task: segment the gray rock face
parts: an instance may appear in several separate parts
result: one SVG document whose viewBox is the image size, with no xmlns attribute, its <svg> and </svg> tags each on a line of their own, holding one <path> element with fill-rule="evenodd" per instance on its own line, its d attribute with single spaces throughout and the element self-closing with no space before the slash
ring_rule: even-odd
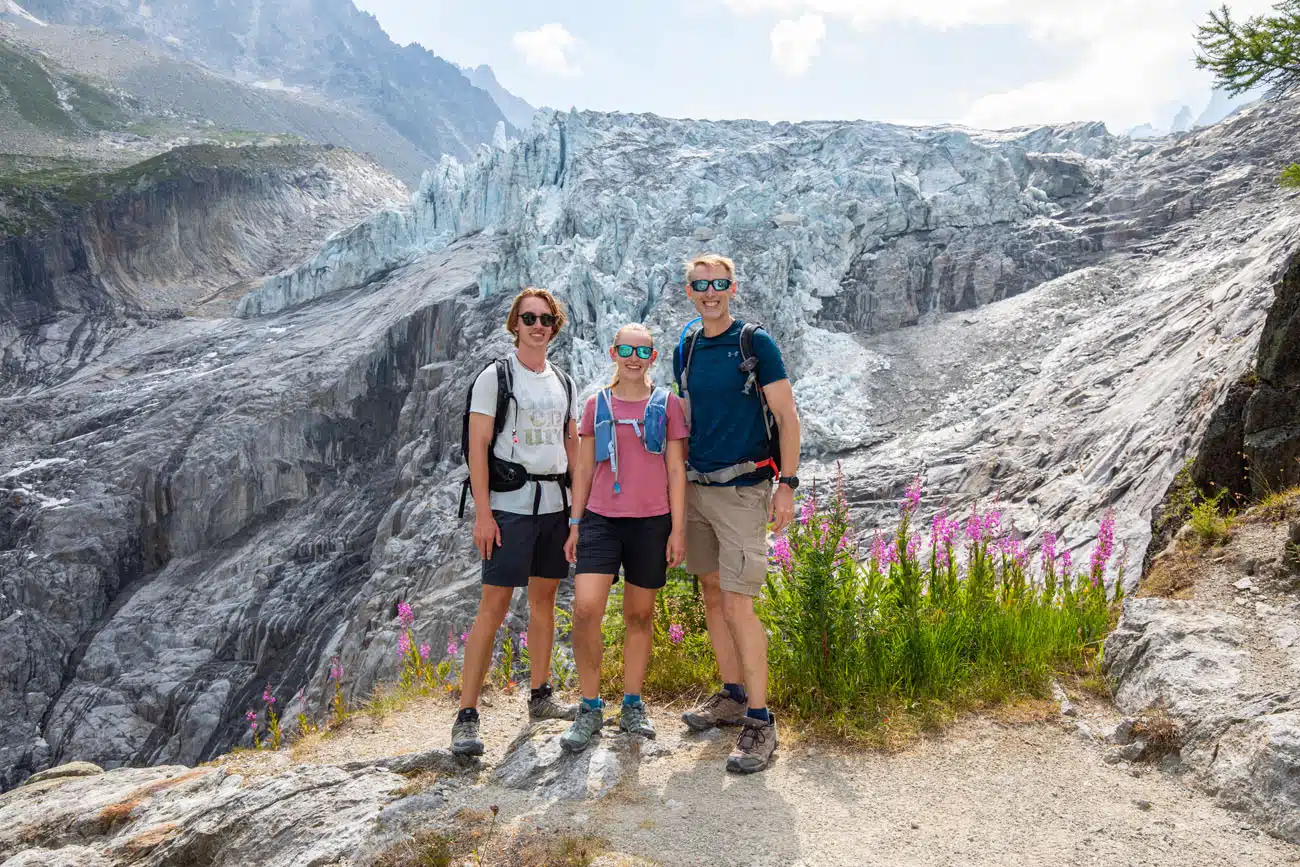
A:
<svg viewBox="0 0 1300 867">
<path fill-rule="evenodd" d="M 241 863 L 283 865 L 365 862 L 400 833 L 388 833 L 388 821 L 375 822 L 379 809 L 394 803 L 405 780 L 387 771 L 368 769 L 350 772 L 331 766 L 303 766 L 272 774 L 245 777 L 219 769 L 166 766 L 147 769 L 123 769 L 92 777 L 70 778 L 53 787 L 25 786 L 0 797 L 0 858 L 13 865 L 159 865 Z"/>
<path fill-rule="evenodd" d="M 555 288 L 573 317 L 553 353 L 587 387 L 608 374 L 603 350 L 619 324 L 645 319 L 668 344 L 691 315 L 677 281 L 680 259 L 703 248 L 735 255 L 741 265 L 740 314 L 767 322 L 785 350 L 804 420 L 809 478 L 845 468 L 849 501 L 864 526 L 894 518 L 904 484 L 922 472 L 930 508 L 1000 494 L 1005 518 L 1027 534 L 1053 529 L 1077 550 L 1090 542 L 1101 510 L 1113 506 L 1132 577 L 1147 542 L 1149 512 L 1203 432 L 1219 400 L 1251 364 L 1282 268 L 1300 243 L 1300 217 L 1274 184 L 1276 154 L 1295 132 L 1290 103 L 1269 103 L 1173 144 L 1130 146 L 1093 124 L 1002 133 L 860 124 L 707 123 L 584 113 L 546 116 L 523 142 L 499 141 L 469 166 L 444 160 L 411 203 L 337 235 L 302 266 L 255 281 L 236 318 L 180 318 L 127 329 L 86 358 L 0 405 L 0 595 L 0 772 L 9 786 L 36 769 L 75 758 L 115 765 L 203 760 L 246 738 L 244 716 L 266 687 L 295 710 L 323 711 L 330 656 L 341 658 L 349 699 L 395 673 L 397 601 L 415 605 L 417 639 L 438 647 L 473 618 L 478 570 L 464 524 L 453 519 L 464 469 L 456 446 L 469 376 L 510 344 L 500 326 L 514 289 L 527 282 Z M 72 325 L 43 338 L 50 350 L 77 345 Z"/>
<path fill-rule="evenodd" d="M 1104 657 L 1118 706 L 1133 715 L 1154 708 L 1164 709 L 1182 732 L 1180 763 L 1190 781 L 1212 793 L 1221 804 L 1250 813 L 1278 837 L 1300 843 L 1300 634 L 1295 625 L 1300 617 L 1300 599 L 1282 556 L 1287 531 L 1285 523 L 1276 526 L 1251 524 L 1241 527 L 1229 550 L 1202 566 L 1195 580 L 1194 600 L 1182 601 L 1151 598 L 1128 598 L 1117 628 L 1107 640 Z M 1237 549 L 1257 553 L 1266 563 L 1259 580 L 1239 579 L 1242 557 Z"/>
<path fill-rule="evenodd" d="M 531 791 L 540 799 L 585 800 L 603 798 L 641 762 L 668 754 L 670 749 L 654 741 L 620 732 L 608 724 L 588 748 L 578 753 L 568 753 L 560 745 L 560 736 L 566 728 L 560 724 L 540 724 L 531 727 L 512 743 L 495 772 L 496 778 L 507 787 Z"/>
</svg>

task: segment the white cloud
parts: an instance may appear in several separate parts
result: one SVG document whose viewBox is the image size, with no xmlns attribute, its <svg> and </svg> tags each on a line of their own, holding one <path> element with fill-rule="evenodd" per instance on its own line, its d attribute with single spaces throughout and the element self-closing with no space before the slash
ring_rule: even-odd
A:
<svg viewBox="0 0 1300 867">
<path fill-rule="evenodd" d="M 785 19 L 777 23 L 771 32 L 771 56 L 774 63 L 781 71 L 790 76 L 797 76 L 807 71 L 813 58 L 820 54 L 820 44 L 825 35 L 825 24 L 822 14 L 804 14 L 799 19 Z"/>
<path fill-rule="evenodd" d="M 543 72 L 563 76 L 573 76 L 579 74 L 580 69 L 571 59 L 570 55 L 578 45 L 578 40 L 568 32 L 563 25 L 556 23 L 549 23 L 533 31 L 523 31 L 515 33 L 512 40 L 515 47 L 523 56 L 526 64 Z"/>
<path fill-rule="evenodd" d="M 1197 112 L 1208 98 L 1209 75 L 1193 66 L 1194 32 L 1214 4 L 1199 0 L 1097 0 L 1087 4 L 1072 0 L 759 0 L 722 0 L 723 5 L 743 15 L 822 16 L 866 32 L 887 24 L 907 24 L 941 31 L 976 25 L 1001 25 L 1021 28 L 1029 39 L 1060 48 L 1070 65 L 1051 79 L 1027 82 L 1003 92 L 975 94 L 963 121 L 975 126 L 996 127 L 1066 120 L 1102 119 L 1115 131 L 1121 131 L 1146 120 L 1165 125 L 1170 119 L 1151 115 L 1169 103 L 1187 103 Z M 1277 0 L 1233 0 L 1233 14 L 1241 18 L 1268 11 Z M 776 34 L 773 30 L 773 53 L 776 58 Z"/>
</svg>

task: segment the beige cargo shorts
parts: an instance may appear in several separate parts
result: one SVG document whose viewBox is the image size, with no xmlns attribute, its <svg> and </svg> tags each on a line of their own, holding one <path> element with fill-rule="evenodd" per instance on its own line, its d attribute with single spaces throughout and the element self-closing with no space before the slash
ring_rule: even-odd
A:
<svg viewBox="0 0 1300 867">
<path fill-rule="evenodd" d="M 766 534 L 772 483 L 766 481 L 750 486 L 710 486 L 691 483 L 687 487 L 686 569 L 696 576 L 719 572 L 722 590 L 752 597 L 759 595 L 766 576 L 768 560 Z"/>
</svg>

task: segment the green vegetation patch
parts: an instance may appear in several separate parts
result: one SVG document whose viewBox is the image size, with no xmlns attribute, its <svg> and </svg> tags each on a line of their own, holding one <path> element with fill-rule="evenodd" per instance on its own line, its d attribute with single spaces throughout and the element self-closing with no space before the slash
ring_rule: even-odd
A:
<svg viewBox="0 0 1300 867">
<path fill-rule="evenodd" d="M 55 85 L 43 68 L 33 58 L 0 41 L 0 82 L 20 116 L 35 126 L 67 134 L 75 134 L 78 130 L 77 125 L 60 104 Z"/>
</svg>

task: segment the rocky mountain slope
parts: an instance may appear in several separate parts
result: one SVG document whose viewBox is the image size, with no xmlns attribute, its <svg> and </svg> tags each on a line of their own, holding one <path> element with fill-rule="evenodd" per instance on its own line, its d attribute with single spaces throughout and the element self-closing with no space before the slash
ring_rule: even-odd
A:
<svg viewBox="0 0 1300 867">
<path fill-rule="evenodd" d="M 395 46 L 371 14 L 360 12 L 350 0 L 266 0 L 252 4 L 216 4 L 201 2 L 143 4 L 130 0 L 33 0 L 24 4 L 28 12 L 48 23 L 102 28 L 122 33 L 161 51 L 200 63 L 250 85 L 307 90 L 384 122 L 431 159 L 443 153 L 466 159 L 477 145 L 490 140 L 503 115 L 490 95 L 471 84 L 458 68 L 417 45 Z"/>
<path fill-rule="evenodd" d="M 1279 155 L 1295 134 L 1295 102 L 1272 102 L 1251 108 L 1222 126 L 1154 143 L 1132 143 L 1091 124 L 990 133 L 954 128 L 911 129 L 866 123 L 759 124 L 672 121 L 650 116 L 549 113 L 519 142 L 500 137 L 471 164 L 443 160 L 407 206 L 393 207 L 330 240 L 300 266 L 249 281 L 235 317 L 150 320 L 88 345 L 82 313 L 58 311 L 23 332 L 23 377 L 6 378 L 0 416 L 0 701 L 0 768 L 6 786 L 49 764 L 80 757 L 111 765 L 205 760 L 244 737 L 243 711 L 266 685 L 290 701 L 285 715 L 320 703 L 329 657 L 340 656 L 354 697 L 393 672 L 395 603 L 406 598 L 423 613 L 432 645 L 472 616 L 477 570 L 463 525 L 452 519 L 462 470 L 456 447 L 464 388 L 472 371 L 508 345 L 500 325 L 513 290 L 529 281 L 557 289 L 574 318 L 555 354 L 587 386 L 607 373 L 600 352 L 620 323 L 643 318 L 669 343 L 690 315 L 677 281 L 682 257 L 707 248 L 741 261 L 741 313 L 765 321 L 786 349 L 806 428 L 810 478 L 844 466 L 852 507 L 867 530 L 919 471 L 932 507 L 1000 495 L 1005 519 L 1030 535 L 1051 529 L 1077 550 L 1087 547 L 1102 509 L 1114 508 L 1132 582 L 1150 536 L 1150 515 L 1232 385 L 1252 366 L 1276 289 L 1300 242 L 1300 210 L 1275 183 Z M 40 283 L 16 284 L 24 304 L 40 306 Z"/>
</svg>

